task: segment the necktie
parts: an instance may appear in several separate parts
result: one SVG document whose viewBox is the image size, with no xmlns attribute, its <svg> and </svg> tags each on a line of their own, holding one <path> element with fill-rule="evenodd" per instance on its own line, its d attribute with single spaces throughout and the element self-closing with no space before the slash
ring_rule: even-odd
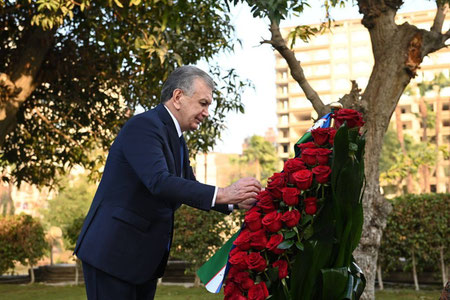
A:
<svg viewBox="0 0 450 300">
<path fill-rule="evenodd" d="M 185 146 L 186 144 L 183 135 L 181 135 L 180 138 L 180 167 L 181 177 L 184 177 L 184 166 Z"/>
</svg>

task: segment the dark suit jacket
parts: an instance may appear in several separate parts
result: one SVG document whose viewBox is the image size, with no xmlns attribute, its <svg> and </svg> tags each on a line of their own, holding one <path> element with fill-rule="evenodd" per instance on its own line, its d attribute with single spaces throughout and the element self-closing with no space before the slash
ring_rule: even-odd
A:
<svg viewBox="0 0 450 300">
<path fill-rule="evenodd" d="M 188 155 L 185 155 L 184 167 L 184 178 L 180 178 L 180 144 L 175 124 L 164 106 L 160 104 L 156 108 L 133 117 L 124 125 L 110 149 L 102 178 L 86 218 L 75 249 L 76 255 L 83 261 L 107 273 L 131 283 L 138 284 L 162 276 L 168 257 L 168 247 L 172 233 L 174 212 L 182 203 L 206 211 L 210 210 L 215 187 L 197 182 L 188 161 Z M 212 209 L 227 213 L 228 209 L 226 205 L 220 205 Z"/>
</svg>

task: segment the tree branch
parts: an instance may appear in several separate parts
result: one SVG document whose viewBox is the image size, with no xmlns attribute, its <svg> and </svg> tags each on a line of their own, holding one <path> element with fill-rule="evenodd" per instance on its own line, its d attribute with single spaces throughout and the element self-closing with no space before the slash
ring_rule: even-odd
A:
<svg viewBox="0 0 450 300">
<path fill-rule="evenodd" d="M 329 112 L 326 107 L 323 103 L 318 94 L 310 85 L 307 80 L 305 76 L 302 68 L 299 61 L 297 60 L 293 51 L 287 47 L 286 43 L 281 34 L 278 24 L 273 20 L 271 20 L 270 30 L 271 34 L 271 40 L 261 42 L 271 44 L 280 54 L 286 61 L 288 65 L 291 72 L 292 77 L 296 80 L 302 89 L 305 94 L 306 98 L 311 102 L 314 109 L 320 117 L 324 115 Z"/>
<path fill-rule="evenodd" d="M 439 33 L 441 33 L 446 14 L 447 14 L 449 7 L 448 3 L 445 3 L 444 5 L 437 3 L 438 7 L 436 13 L 433 23 L 433 26 L 431 27 L 431 31 Z"/>
<path fill-rule="evenodd" d="M 64 133 L 60 130 L 47 118 L 36 108 L 33 108 L 32 112 L 33 112 L 42 120 L 48 125 L 52 127 L 53 131 L 54 131 L 62 136 L 66 139 L 79 146 L 83 148 L 79 143 L 79 142 L 74 140 L 69 136 Z"/>
</svg>

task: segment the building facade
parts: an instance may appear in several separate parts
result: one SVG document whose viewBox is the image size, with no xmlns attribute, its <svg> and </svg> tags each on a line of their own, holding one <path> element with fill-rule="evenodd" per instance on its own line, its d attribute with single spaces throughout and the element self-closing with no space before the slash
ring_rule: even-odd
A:
<svg viewBox="0 0 450 300">
<path fill-rule="evenodd" d="M 326 104 L 337 101 L 345 94 L 349 92 L 351 87 L 351 80 L 355 80 L 360 89 L 364 90 L 370 76 L 374 62 L 372 54 L 370 38 L 368 31 L 361 23 L 360 19 L 336 21 L 329 32 L 312 38 L 308 43 L 298 40 L 293 48 L 297 58 L 301 63 L 307 80 Z M 420 105 L 423 100 L 435 115 L 439 115 L 438 137 L 435 129 L 427 130 L 427 140 L 433 143 L 437 141 L 441 145 L 450 145 L 450 88 L 443 86 L 432 89 L 421 95 L 419 88 L 420 82 L 430 82 L 440 73 L 450 79 L 450 48 L 445 48 L 426 57 L 422 63 L 417 77 L 411 81 L 409 91 L 402 96 L 399 102 L 400 122 L 396 122 L 394 113 L 391 121 L 394 127 L 398 124 L 402 124 L 403 133 L 411 136 L 418 141 L 423 139 L 423 125 L 420 116 Z M 278 155 L 284 160 L 293 157 L 293 146 L 298 140 L 312 125 L 313 120 L 317 115 L 298 84 L 290 75 L 289 69 L 284 59 L 276 51 L 276 87 L 278 128 L 277 147 Z M 415 25 L 419 28 L 429 29 L 433 23 L 435 11 L 431 10 L 410 13 L 398 14 L 396 18 L 398 24 L 408 22 Z M 442 181 L 437 183 L 435 174 L 438 170 L 431 170 L 429 183 L 431 191 L 441 192 L 450 190 L 450 161 L 442 158 Z M 292 28 L 284 28 L 281 32 L 285 37 Z M 448 14 L 443 28 L 448 28 L 450 21 Z"/>
</svg>

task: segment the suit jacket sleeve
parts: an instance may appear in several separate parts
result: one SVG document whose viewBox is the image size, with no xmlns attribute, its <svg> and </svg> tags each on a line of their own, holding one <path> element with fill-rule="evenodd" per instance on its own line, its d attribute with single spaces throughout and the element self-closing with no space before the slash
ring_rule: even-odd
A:
<svg viewBox="0 0 450 300">
<path fill-rule="evenodd" d="M 167 128 L 157 121 L 147 117 L 133 117 L 124 127 L 121 132 L 122 138 L 121 146 L 126 160 L 135 171 L 137 175 L 153 196 L 169 201 L 187 205 L 207 211 L 211 209 L 212 200 L 215 187 L 179 177 L 171 173 L 166 160 L 173 159 L 173 155 L 169 146 Z"/>
</svg>

